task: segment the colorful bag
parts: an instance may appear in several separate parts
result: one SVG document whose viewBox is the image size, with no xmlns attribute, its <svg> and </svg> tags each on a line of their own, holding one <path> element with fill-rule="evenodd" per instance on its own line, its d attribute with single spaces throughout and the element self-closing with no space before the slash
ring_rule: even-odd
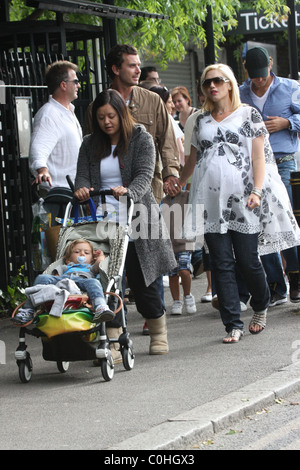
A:
<svg viewBox="0 0 300 470">
<path fill-rule="evenodd" d="M 36 327 L 45 334 L 49 338 L 59 335 L 67 333 L 82 331 L 86 331 L 97 325 L 92 323 L 93 315 L 89 309 L 84 308 L 79 311 L 77 310 L 66 310 L 62 313 L 61 317 L 55 317 L 48 314 L 47 313 L 38 315 L 36 322 Z"/>
<path fill-rule="evenodd" d="M 92 306 L 88 304 L 88 296 L 69 295 L 64 307 L 61 317 L 56 317 L 49 315 L 53 302 L 53 301 L 46 302 L 41 306 L 42 311 L 36 318 L 34 322 L 37 328 L 43 332 L 49 338 L 58 335 L 78 331 L 85 331 L 93 328 L 96 324 L 92 324 L 93 314 L 89 308 Z"/>
</svg>

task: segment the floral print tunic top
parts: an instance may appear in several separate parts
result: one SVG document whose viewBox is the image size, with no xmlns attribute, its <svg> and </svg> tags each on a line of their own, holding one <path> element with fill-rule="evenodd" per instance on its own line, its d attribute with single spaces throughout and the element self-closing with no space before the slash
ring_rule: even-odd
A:
<svg viewBox="0 0 300 470">
<path fill-rule="evenodd" d="M 197 150 L 197 161 L 193 176 L 190 193 L 189 208 L 186 213 L 184 228 L 184 235 L 188 238 L 195 236 L 200 237 L 207 233 L 225 233 L 229 230 L 236 231 L 247 234 L 259 233 L 259 250 L 260 254 L 275 252 L 300 244 L 300 232 L 292 210 L 286 189 L 280 177 L 269 141 L 268 133 L 260 114 L 256 109 L 247 105 L 242 105 L 220 122 L 216 121 L 209 112 L 200 113 L 195 122 L 192 140 L 192 144 Z M 252 140 L 264 134 L 264 144 L 266 168 L 261 205 L 253 210 L 247 209 L 247 200 L 253 188 L 252 147 Z"/>
</svg>

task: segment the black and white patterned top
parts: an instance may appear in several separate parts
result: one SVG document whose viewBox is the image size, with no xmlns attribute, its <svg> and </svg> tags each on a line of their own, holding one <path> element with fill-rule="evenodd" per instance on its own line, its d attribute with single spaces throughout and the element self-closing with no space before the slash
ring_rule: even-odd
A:
<svg viewBox="0 0 300 470">
<path fill-rule="evenodd" d="M 286 189 L 279 175 L 271 147 L 269 143 L 268 133 L 261 116 L 255 108 L 244 105 L 218 123 L 209 112 L 200 113 L 195 122 L 192 140 L 192 144 L 197 150 L 197 161 L 193 176 L 189 200 L 190 206 L 185 219 L 184 229 L 186 237 L 201 236 L 205 233 L 225 233 L 230 230 L 248 234 L 260 233 L 259 250 L 261 254 L 273 252 L 300 244 L 300 232 L 291 207 Z M 247 206 L 247 200 L 253 188 L 252 147 L 252 140 L 264 134 L 264 142 L 266 169 L 261 206 L 251 211 Z"/>
</svg>

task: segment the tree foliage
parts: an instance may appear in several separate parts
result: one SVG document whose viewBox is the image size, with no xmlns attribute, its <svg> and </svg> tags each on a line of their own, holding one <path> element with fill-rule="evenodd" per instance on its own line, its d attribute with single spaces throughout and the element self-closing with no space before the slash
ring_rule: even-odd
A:
<svg viewBox="0 0 300 470">
<path fill-rule="evenodd" d="M 267 16 L 275 15 L 279 16 L 286 15 L 288 11 L 285 0 L 257 0 L 253 2 L 244 2 L 237 0 L 115 0 L 115 6 L 151 13 L 163 14 L 169 16 L 168 20 L 135 17 L 127 20 L 118 19 L 116 22 L 119 42 L 134 44 L 147 59 L 151 58 L 163 67 L 170 61 L 183 59 L 186 53 L 186 47 L 194 44 L 198 49 L 206 46 L 206 30 L 205 23 L 207 15 L 207 9 L 211 8 L 213 19 L 214 36 L 216 46 L 224 41 L 225 30 L 234 28 L 237 24 L 237 14 L 240 9 L 249 8 L 264 11 Z M 11 0 L 11 19 L 20 20 L 31 14 L 35 15 L 34 9 L 25 6 L 23 0 Z M 101 24 L 101 18 L 88 15 L 65 15 L 70 21 L 93 24 Z M 53 12 L 39 12 L 40 18 L 48 19 L 53 18 Z M 99 3 L 105 3 L 100 0 L 95 0 Z"/>
<path fill-rule="evenodd" d="M 121 20 L 118 24 L 118 37 L 126 41 L 130 40 L 149 58 L 159 59 L 160 63 L 183 59 L 186 52 L 186 46 L 193 44 L 198 48 L 203 48 L 206 44 L 206 28 L 205 24 L 208 6 L 212 8 L 213 23 L 215 44 L 222 44 L 226 30 L 234 28 L 237 24 L 237 12 L 242 8 L 250 8 L 265 11 L 266 15 L 281 15 L 287 12 L 286 2 L 278 0 L 259 0 L 246 4 L 237 0 L 163 0 L 130 0 L 125 2 L 121 0 L 116 0 L 114 4 L 130 8 L 155 13 L 169 15 L 169 21 L 137 18 L 130 21 Z"/>
</svg>

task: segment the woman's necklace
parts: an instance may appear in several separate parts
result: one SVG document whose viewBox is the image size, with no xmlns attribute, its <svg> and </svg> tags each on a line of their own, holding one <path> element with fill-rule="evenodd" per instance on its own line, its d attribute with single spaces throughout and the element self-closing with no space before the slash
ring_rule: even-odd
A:
<svg viewBox="0 0 300 470">
<path fill-rule="evenodd" d="M 214 110 L 213 113 L 215 116 L 219 116 L 228 115 L 231 113 L 231 109 L 230 111 L 224 110 Z"/>
</svg>

